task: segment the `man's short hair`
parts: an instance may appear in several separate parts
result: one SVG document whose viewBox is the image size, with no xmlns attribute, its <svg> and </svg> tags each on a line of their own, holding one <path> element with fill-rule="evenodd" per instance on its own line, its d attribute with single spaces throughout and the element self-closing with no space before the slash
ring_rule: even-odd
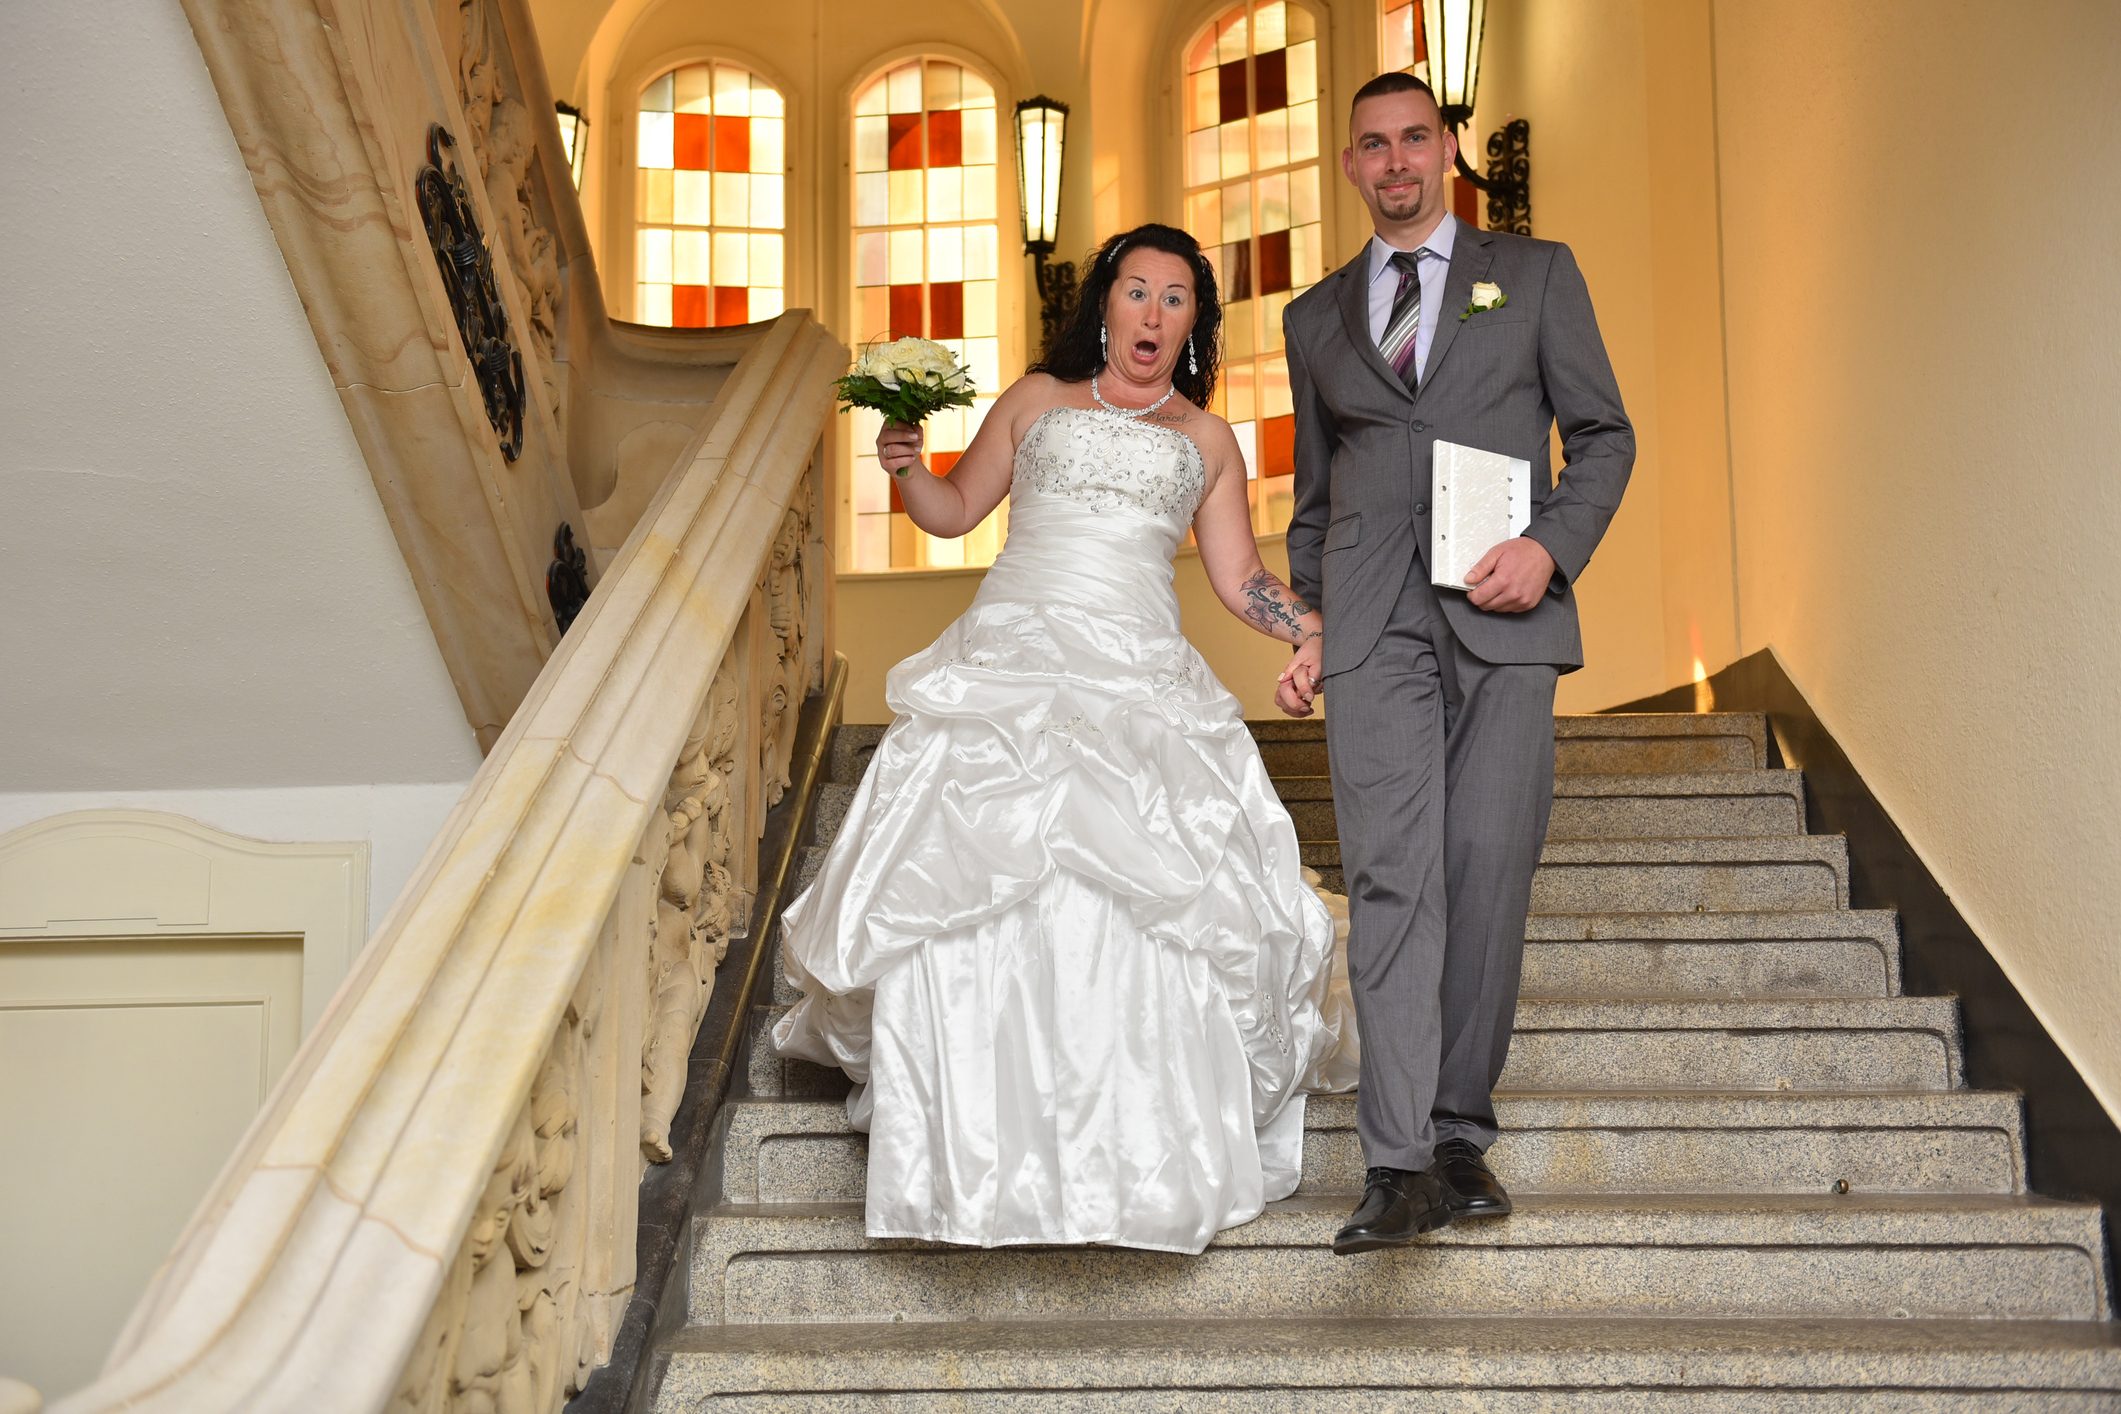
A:
<svg viewBox="0 0 2121 1414">
<path fill-rule="evenodd" d="M 1392 71 L 1380 74 L 1363 84 L 1355 93 L 1350 105 L 1349 127 L 1353 130 L 1355 109 L 1364 101 L 1371 98 L 1393 94 L 1413 92 L 1423 94 L 1440 105 L 1430 85 L 1422 79 L 1405 71 Z"/>
</svg>

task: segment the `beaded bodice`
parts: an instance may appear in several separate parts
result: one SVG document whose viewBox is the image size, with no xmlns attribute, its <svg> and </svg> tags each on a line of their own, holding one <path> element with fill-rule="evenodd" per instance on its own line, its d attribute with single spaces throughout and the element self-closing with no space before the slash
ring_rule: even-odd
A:
<svg viewBox="0 0 2121 1414">
<path fill-rule="evenodd" d="M 1164 521 L 1180 530 L 1189 523 L 1205 490 L 1206 468 L 1193 440 L 1177 429 L 1099 410 L 1064 406 L 1050 409 L 1035 420 L 1017 449 L 1012 478 L 1013 509 L 1027 499 L 1056 496 L 1097 512 L 1127 510 Z"/>
</svg>

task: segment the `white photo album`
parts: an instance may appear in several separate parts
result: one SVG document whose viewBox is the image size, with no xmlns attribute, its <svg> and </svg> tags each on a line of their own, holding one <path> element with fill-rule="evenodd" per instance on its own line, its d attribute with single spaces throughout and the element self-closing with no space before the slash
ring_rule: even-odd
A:
<svg viewBox="0 0 2121 1414">
<path fill-rule="evenodd" d="M 1530 525 L 1530 461 L 1438 439 L 1433 446 L 1432 464 L 1430 569 L 1433 585 L 1464 590 L 1470 569 L 1493 547 L 1522 533 Z"/>
</svg>

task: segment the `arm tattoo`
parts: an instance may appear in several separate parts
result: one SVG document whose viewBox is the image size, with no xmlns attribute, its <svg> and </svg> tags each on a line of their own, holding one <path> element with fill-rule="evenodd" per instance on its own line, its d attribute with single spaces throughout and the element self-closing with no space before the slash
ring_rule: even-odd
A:
<svg viewBox="0 0 2121 1414">
<path fill-rule="evenodd" d="M 1246 603 L 1242 614 L 1247 621 L 1272 637 L 1299 644 L 1315 634 L 1315 630 L 1307 631 L 1299 620 L 1312 612 L 1309 606 L 1274 575 L 1262 568 L 1239 586 Z"/>
</svg>

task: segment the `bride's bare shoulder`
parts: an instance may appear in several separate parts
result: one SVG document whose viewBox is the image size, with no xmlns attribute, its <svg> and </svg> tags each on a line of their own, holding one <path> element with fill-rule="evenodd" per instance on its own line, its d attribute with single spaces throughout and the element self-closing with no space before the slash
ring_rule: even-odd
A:
<svg viewBox="0 0 2121 1414">
<path fill-rule="evenodd" d="M 1233 462 L 1242 465 L 1242 454 L 1234 432 L 1226 420 L 1214 413 L 1187 402 L 1172 417 L 1157 419 L 1191 439 L 1200 453 L 1208 476 L 1208 484 L 1212 486 L 1223 468 Z"/>
</svg>

